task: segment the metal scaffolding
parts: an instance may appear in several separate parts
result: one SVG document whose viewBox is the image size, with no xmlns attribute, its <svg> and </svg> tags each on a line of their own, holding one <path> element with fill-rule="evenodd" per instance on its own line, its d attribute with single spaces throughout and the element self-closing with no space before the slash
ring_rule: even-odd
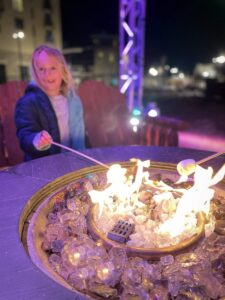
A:
<svg viewBox="0 0 225 300">
<path fill-rule="evenodd" d="M 144 52 L 144 37 L 145 15 L 145 9 L 146 7 L 145 0 L 120 0 L 120 20 L 119 24 L 120 38 L 120 52 L 119 75 L 119 83 L 120 91 L 126 95 L 127 105 L 130 112 L 135 108 L 142 108 L 143 80 Z"/>
</svg>

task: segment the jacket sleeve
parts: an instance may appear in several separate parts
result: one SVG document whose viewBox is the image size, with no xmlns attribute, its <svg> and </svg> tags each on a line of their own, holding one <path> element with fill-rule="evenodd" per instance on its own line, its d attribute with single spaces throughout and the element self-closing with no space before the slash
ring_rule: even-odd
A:
<svg viewBox="0 0 225 300">
<path fill-rule="evenodd" d="M 16 105 L 15 112 L 15 123 L 17 131 L 17 135 L 19 139 L 20 145 L 23 151 L 31 156 L 36 155 L 40 152 L 34 147 L 33 142 L 34 136 L 44 128 L 41 128 L 40 123 L 38 119 L 38 109 L 37 109 L 34 97 L 36 97 L 31 93 L 29 93 L 18 100 Z"/>
</svg>

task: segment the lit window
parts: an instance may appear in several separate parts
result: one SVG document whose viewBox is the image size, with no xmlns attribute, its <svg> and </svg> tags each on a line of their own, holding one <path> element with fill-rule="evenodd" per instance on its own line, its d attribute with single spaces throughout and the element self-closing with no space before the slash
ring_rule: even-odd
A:
<svg viewBox="0 0 225 300">
<path fill-rule="evenodd" d="M 23 12 L 24 9 L 23 0 L 12 0 L 12 5 L 13 9 L 19 12 Z"/>
</svg>

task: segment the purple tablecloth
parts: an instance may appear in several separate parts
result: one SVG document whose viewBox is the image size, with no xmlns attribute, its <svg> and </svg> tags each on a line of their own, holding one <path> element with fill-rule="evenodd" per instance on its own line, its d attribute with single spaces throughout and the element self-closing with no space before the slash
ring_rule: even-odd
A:
<svg viewBox="0 0 225 300">
<path fill-rule="evenodd" d="M 24 206 L 32 195 L 45 185 L 58 177 L 70 172 L 93 165 L 93 163 L 69 152 L 31 161 L 26 163 L 20 164 L 6 170 L 0 172 L 0 197 L 1 201 L 0 214 L 0 264 L 1 286 L 0 299 L 11 300 L 68 300 L 86 298 L 77 296 L 74 292 L 68 290 L 49 278 L 34 265 L 26 254 L 19 237 L 18 225 L 20 216 Z M 149 159 L 156 161 L 176 163 L 183 159 L 189 158 L 193 158 L 197 161 L 212 153 L 202 151 L 169 147 L 156 147 L 132 146 L 130 147 L 122 147 L 104 148 L 88 149 L 82 152 L 104 163 L 109 163 L 129 160 L 130 158 Z M 220 167 L 224 162 L 224 155 L 209 163 L 216 169 Z"/>
</svg>

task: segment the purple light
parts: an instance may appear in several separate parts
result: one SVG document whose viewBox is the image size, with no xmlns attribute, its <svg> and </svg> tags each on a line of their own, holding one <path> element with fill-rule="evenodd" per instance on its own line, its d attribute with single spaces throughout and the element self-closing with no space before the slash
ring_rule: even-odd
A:
<svg viewBox="0 0 225 300">
<path fill-rule="evenodd" d="M 132 78 L 128 78 L 124 83 L 120 90 L 121 93 L 125 93 L 130 85 L 132 81 Z"/>
<path fill-rule="evenodd" d="M 131 112 L 133 108 L 142 108 L 142 88 L 143 76 L 144 54 L 144 36 L 145 4 L 145 0 L 120 0 L 120 61 L 119 70 L 120 74 L 119 79 L 120 90 L 122 93 L 126 93 L 126 99 L 128 108 Z"/>
<path fill-rule="evenodd" d="M 130 40 L 125 47 L 123 51 L 123 55 L 127 55 L 134 42 L 131 40 Z"/>
<path fill-rule="evenodd" d="M 123 22 L 123 26 L 129 36 L 129 37 L 133 37 L 134 35 L 130 28 L 126 22 Z"/>
</svg>

